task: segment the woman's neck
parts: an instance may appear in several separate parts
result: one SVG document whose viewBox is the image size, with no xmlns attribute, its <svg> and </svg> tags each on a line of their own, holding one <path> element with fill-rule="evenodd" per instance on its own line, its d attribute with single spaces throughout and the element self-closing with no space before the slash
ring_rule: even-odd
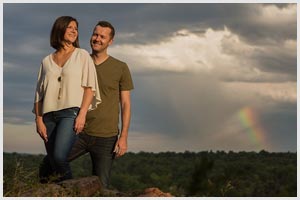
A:
<svg viewBox="0 0 300 200">
<path fill-rule="evenodd" d="M 68 53 L 73 52 L 76 47 L 73 46 L 73 44 L 65 43 L 64 43 L 62 48 L 61 46 L 61 48 L 57 50 L 57 52 L 64 53 Z"/>
</svg>

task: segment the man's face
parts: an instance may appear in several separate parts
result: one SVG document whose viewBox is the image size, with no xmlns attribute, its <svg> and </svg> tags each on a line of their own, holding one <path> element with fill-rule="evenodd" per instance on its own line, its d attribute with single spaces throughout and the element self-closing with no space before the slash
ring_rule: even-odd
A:
<svg viewBox="0 0 300 200">
<path fill-rule="evenodd" d="M 96 26 L 93 33 L 91 37 L 90 44 L 93 51 L 97 52 L 101 52 L 105 51 L 110 44 L 112 44 L 113 39 L 112 41 L 110 34 L 111 33 L 111 29 L 107 27 Z"/>
</svg>

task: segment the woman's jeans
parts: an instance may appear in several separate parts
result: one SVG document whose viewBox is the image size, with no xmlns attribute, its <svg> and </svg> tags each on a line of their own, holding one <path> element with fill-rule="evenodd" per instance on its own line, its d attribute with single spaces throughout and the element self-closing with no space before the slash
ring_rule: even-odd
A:
<svg viewBox="0 0 300 200">
<path fill-rule="evenodd" d="M 75 141 L 77 138 L 74 128 L 75 120 L 77 116 L 79 111 L 79 107 L 74 107 L 56 111 L 47 113 L 43 116 L 43 120 L 47 130 L 48 141 L 45 144 L 48 158 L 43 160 L 42 165 L 49 165 L 50 163 L 51 171 L 55 174 L 59 176 L 57 181 L 61 181 L 67 179 L 72 179 L 72 174 L 69 162 L 68 162 L 67 158 Z M 47 174 L 46 176 L 53 175 L 51 174 Z M 47 178 L 49 177 L 39 177 L 42 178 Z M 41 176 L 41 170 L 39 175 Z"/>
</svg>

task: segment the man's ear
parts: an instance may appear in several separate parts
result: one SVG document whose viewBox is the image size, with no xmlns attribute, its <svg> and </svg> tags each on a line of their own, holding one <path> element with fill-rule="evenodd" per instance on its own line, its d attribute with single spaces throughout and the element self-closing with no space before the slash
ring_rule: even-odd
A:
<svg viewBox="0 0 300 200">
<path fill-rule="evenodd" d="M 111 45 L 113 43 L 114 39 L 112 39 L 109 41 L 109 45 Z"/>
</svg>

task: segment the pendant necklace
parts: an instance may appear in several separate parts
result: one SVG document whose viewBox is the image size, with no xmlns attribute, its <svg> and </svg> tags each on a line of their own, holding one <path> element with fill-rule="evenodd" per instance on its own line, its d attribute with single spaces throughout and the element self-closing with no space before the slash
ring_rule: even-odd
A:
<svg viewBox="0 0 300 200">
<path fill-rule="evenodd" d="M 60 84 L 59 88 L 58 99 L 62 98 L 61 97 L 61 76 L 59 76 L 58 79 L 57 79 Z"/>
<path fill-rule="evenodd" d="M 57 79 L 60 84 L 59 88 L 58 99 L 61 99 L 61 92 L 62 88 L 61 90 L 62 80 L 62 71 L 61 74 L 58 78 L 59 79 Z M 64 64 L 68 61 L 69 57 L 73 54 L 72 53 L 76 48 L 75 47 L 66 55 L 67 59 L 66 58 L 65 62 L 62 67 L 63 69 Z"/>
</svg>

